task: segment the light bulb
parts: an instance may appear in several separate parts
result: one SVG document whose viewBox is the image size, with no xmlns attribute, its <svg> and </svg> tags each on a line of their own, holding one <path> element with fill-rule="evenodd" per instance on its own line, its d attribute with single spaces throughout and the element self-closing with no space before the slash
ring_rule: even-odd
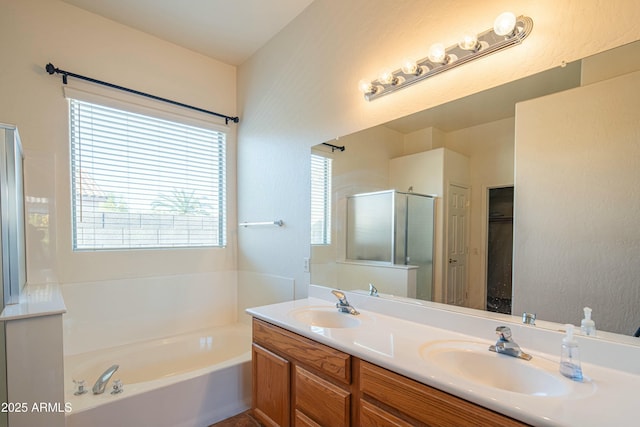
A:
<svg viewBox="0 0 640 427">
<path fill-rule="evenodd" d="M 477 35 L 471 32 L 465 32 L 462 39 L 458 44 L 461 49 L 466 50 L 474 51 L 478 50 L 479 46 Z"/>
<path fill-rule="evenodd" d="M 431 62 L 436 63 L 444 64 L 448 62 L 448 57 L 444 45 L 440 43 L 436 43 L 431 46 L 428 53 L 428 58 Z"/>
<path fill-rule="evenodd" d="M 394 83 L 398 81 L 396 77 L 395 78 L 392 71 L 388 69 L 384 69 L 379 75 L 378 80 L 381 84 L 396 84 Z"/>
<path fill-rule="evenodd" d="M 375 87 L 369 82 L 363 79 L 359 81 L 358 86 L 359 86 L 359 90 L 364 94 L 376 93 L 375 92 Z"/>
<path fill-rule="evenodd" d="M 509 12 L 504 12 L 497 17 L 494 22 L 494 31 L 497 35 L 502 36 L 508 36 L 512 34 L 515 28 L 516 24 L 516 17 L 513 13 Z"/>
<path fill-rule="evenodd" d="M 405 58 L 402 60 L 402 64 L 401 69 L 403 73 L 408 75 L 413 74 L 419 74 L 418 69 L 419 71 L 419 68 L 415 60 L 411 58 Z"/>
</svg>

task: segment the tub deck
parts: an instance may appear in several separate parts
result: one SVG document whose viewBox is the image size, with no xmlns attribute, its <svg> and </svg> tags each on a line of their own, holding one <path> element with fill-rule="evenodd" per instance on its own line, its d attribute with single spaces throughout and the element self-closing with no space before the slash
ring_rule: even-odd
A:
<svg viewBox="0 0 640 427">
<path fill-rule="evenodd" d="M 65 400 L 72 405 L 72 411 L 67 414 L 66 427 L 83 426 L 137 426 L 141 425 L 199 427 L 206 426 L 234 415 L 248 408 L 251 400 L 251 330 L 249 324 L 237 323 L 159 339 L 65 356 Z M 98 377 L 114 363 L 120 366 L 102 395 L 92 395 L 91 388 Z M 74 395 L 74 380 L 84 379 L 88 393 L 78 396 Z M 111 395 L 112 384 L 117 378 L 124 384 L 124 392 Z"/>
</svg>

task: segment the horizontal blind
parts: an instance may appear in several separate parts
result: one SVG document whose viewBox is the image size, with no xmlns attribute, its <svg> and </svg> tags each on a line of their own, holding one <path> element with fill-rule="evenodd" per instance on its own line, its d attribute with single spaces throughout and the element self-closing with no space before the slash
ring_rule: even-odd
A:
<svg viewBox="0 0 640 427">
<path fill-rule="evenodd" d="M 311 244 L 322 245 L 327 245 L 331 243 L 331 191 L 332 159 L 323 156 L 312 154 L 311 157 Z"/>
<path fill-rule="evenodd" d="M 70 98 L 70 122 L 73 207 L 73 238 L 74 250 L 226 246 L 226 202 L 225 133 L 192 126 L 76 100 Z"/>
</svg>

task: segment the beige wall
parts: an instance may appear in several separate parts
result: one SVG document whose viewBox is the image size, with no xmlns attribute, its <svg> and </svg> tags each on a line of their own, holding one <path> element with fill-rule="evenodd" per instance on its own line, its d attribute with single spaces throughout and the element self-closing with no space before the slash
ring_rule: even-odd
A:
<svg viewBox="0 0 640 427">
<path fill-rule="evenodd" d="M 261 233 L 246 231 L 239 235 L 239 269 L 266 274 L 276 274 L 293 278 L 296 284 L 296 297 L 305 297 L 309 275 L 304 272 L 302 258 L 309 256 L 309 146 L 363 129 L 522 77 L 635 40 L 640 38 L 640 8 L 635 0 L 609 2 L 605 8 L 598 2 L 578 0 L 524 0 L 516 3 L 506 0 L 492 0 L 483 2 L 422 0 L 349 0 L 316 0 L 288 26 L 238 69 L 238 103 L 242 120 L 239 130 L 239 217 L 249 220 L 263 220 L 282 216 L 288 227 Z M 398 62 L 405 56 L 423 57 L 429 44 L 438 40 L 450 45 L 465 28 L 488 29 L 499 12 L 510 10 L 533 17 L 534 29 L 522 45 L 466 65 L 372 102 L 366 102 L 357 90 L 357 82 L 363 78 L 374 78 L 381 69 Z"/>
<path fill-rule="evenodd" d="M 640 157 L 640 98 L 638 94 L 640 75 L 639 71 L 608 80 L 519 104 L 516 112 L 514 258 L 514 313 L 536 310 L 540 319 L 552 318 L 559 322 L 577 323 L 582 317 L 582 307 L 591 306 L 597 328 L 632 335 L 639 326 L 638 315 L 640 264 L 640 228 L 637 221 L 640 208 L 640 188 L 637 162 Z"/>
<path fill-rule="evenodd" d="M 55 0 L 0 0 L 0 121 L 17 125 L 24 146 L 26 196 L 45 202 L 38 207 L 48 209 L 50 242 L 43 257 L 37 258 L 35 248 L 41 239 L 29 231 L 27 235 L 28 278 L 32 283 L 58 279 L 62 283 L 232 269 L 236 268 L 235 125 L 231 126 L 228 144 L 229 156 L 229 245 L 227 249 L 211 250 L 154 251 L 91 253 L 73 253 L 71 249 L 68 108 L 62 93 L 61 76 L 49 76 L 43 68 L 49 61 L 59 68 L 229 115 L 236 114 L 236 68 L 230 66 Z"/>
</svg>

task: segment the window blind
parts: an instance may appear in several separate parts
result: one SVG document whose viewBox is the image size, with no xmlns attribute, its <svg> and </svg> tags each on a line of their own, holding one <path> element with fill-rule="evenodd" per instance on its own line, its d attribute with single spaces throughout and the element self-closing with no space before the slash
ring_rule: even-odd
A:
<svg viewBox="0 0 640 427">
<path fill-rule="evenodd" d="M 226 202 L 225 133 L 116 109 L 70 98 L 70 116 L 73 241 L 73 250 L 84 250 L 226 246 Z"/>
<path fill-rule="evenodd" d="M 332 159 L 323 156 L 312 154 L 311 157 L 311 244 L 320 245 L 327 245 L 331 243 L 331 191 Z"/>
</svg>

